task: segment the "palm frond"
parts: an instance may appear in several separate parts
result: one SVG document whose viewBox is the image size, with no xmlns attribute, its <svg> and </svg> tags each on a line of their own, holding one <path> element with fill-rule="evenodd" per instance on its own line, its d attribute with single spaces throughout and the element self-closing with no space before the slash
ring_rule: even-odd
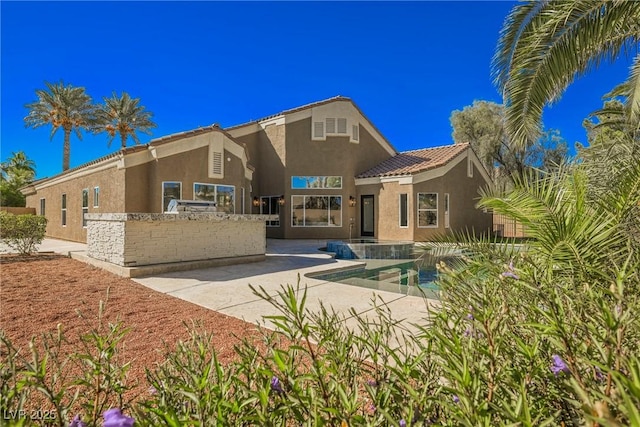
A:
<svg viewBox="0 0 640 427">
<path fill-rule="evenodd" d="M 539 136 L 543 107 L 548 103 L 557 100 L 574 78 L 600 65 L 603 60 L 615 58 L 621 52 L 628 52 L 640 41 L 640 2 L 627 2 L 578 0 L 574 1 L 530 2 L 515 7 L 507 19 L 492 66 L 495 79 L 505 99 L 505 127 L 514 143 L 523 145 Z"/>
<path fill-rule="evenodd" d="M 145 110 L 144 106 L 139 105 L 140 98 L 131 98 L 129 94 L 124 91 L 120 97 L 114 92 L 111 98 L 104 98 L 104 104 L 100 105 L 97 112 L 97 118 L 95 126 L 93 128 L 94 133 L 106 132 L 108 136 L 108 144 L 111 144 L 116 135 L 120 136 L 122 148 L 126 147 L 126 142 L 130 137 L 136 144 L 140 143 L 137 132 L 140 132 L 151 135 L 151 129 L 158 126 L 152 120 L 153 114 Z"/>
</svg>

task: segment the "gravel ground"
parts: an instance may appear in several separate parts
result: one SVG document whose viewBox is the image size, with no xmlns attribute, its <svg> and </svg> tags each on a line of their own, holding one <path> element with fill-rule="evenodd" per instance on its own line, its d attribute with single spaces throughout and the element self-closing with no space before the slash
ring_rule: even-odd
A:
<svg viewBox="0 0 640 427">
<path fill-rule="evenodd" d="M 144 368 L 152 368 L 163 361 L 164 342 L 173 348 L 178 340 L 186 340 L 188 336 L 187 326 L 193 321 L 201 322 L 202 328 L 214 334 L 214 345 L 222 362 L 230 361 L 234 356 L 233 346 L 239 342 L 239 337 L 255 336 L 259 334 L 257 326 L 152 290 L 132 281 L 60 255 L 41 254 L 29 256 L 0 255 L 1 280 L 0 295 L 0 327 L 15 345 L 28 351 L 29 341 L 45 332 L 55 332 L 60 323 L 69 341 L 67 351 L 79 347 L 79 337 L 98 325 L 98 316 L 100 301 L 105 301 L 104 323 L 122 321 L 130 330 L 126 337 L 121 354 L 123 360 L 131 360 L 130 378 L 139 381 L 139 386 L 127 396 L 134 399 L 144 393 L 148 388 L 144 373 Z"/>
</svg>

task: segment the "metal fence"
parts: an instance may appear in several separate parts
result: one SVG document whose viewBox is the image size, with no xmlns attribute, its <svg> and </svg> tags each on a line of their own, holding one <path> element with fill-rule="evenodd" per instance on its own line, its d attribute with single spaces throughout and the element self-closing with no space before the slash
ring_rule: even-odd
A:
<svg viewBox="0 0 640 427">
<path fill-rule="evenodd" d="M 516 237 L 518 238 L 527 237 L 524 227 L 518 222 L 503 215 L 493 213 L 493 230 L 495 234 L 501 237 Z"/>
</svg>

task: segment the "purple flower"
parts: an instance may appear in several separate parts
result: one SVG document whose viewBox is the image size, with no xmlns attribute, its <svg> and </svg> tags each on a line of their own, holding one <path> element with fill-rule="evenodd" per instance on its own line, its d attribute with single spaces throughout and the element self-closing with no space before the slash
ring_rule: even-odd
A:
<svg viewBox="0 0 640 427">
<path fill-rule="evenodd" d="M 74 417 L 69 426 L 70 427 L 87 427 L 87 424 L 81 420 L 81 418 L 79 414 Z"/>
<path fill-rule="evenodd" d="M 596 366 L 595 369 L 595 376 L 598 381 L 603 381 L 605 378 L 605 376 L 599 367 Z"/>
<path fill-rule="evenodd" d="M 402 418 L 399 422 L 399 427 L 406 427 L 407 425 L 406 421 L 403 419 Z"/>
<path fill-rule="evenodd" d="M 373 413 L 374 412 L 375 412 L 377 408 L 376 407 L 372 402 L 370 405 L 369 403 L 369 411 Z"/>
<path fill-rule="evenodd" d="M 463 333 L 463 336 L 468 338 L 473 336 L 473 333 L 470 327 L 467 327 Z"/>
<path fill-rule="evenodd" d="M 371 379 L 366 381 L 367 385 L 372 386 L 370 387 L 375 387 L 377 386 L 377 382 L 375 380 Z"/>
<path fill-rule="evenodd" d="M 284 390 L 279 380 L 276 376 L 273 376 L 271 380 L 270 387 L 271 385 L 271 390 L 276 392 L 279 393 L 284 393 Z"/>
<path fill-rule="evenodd" d="M 510 263 L 507 271 L 504 272 L 500 275 L 503 277 L 507 277 L 512 278 L 516 280 L 517 280 L 521 279 L 519 277 L 514 271 L 513 261 L 510 261 Z"/>
<path fill-rule="evenodd" d="M 454 403 L 458 404 L 460 401 L 459 397 L 457 395 L 453 395 L 453 397 L 452 398 Z"/>
<path fill-rule="evenodd" d="M 134 423 L 134 419 L 130 417 L 124 416 L 119 408 L 113 408 L 108 410 L 103 414 L 104 420 L 103 427 L 133 427 Z"/>
<path fill-rule="evenodd" d="M 564 361 L 559 355 L 555 354 L 553 356 L 552 354 L 553 363 L 551 367 L 550 368 L 556 377 L 557 376 L 562 372 L 566 373 L 570 373 L 570 371 L 568 367 Z"/>
<path fill-rule="evenodd" d="M 154 395 L 155 395 L 159 392 L 157 390 L 154 386 L 150 386 L 148 390 L 149 394 Z"/>
</svg>

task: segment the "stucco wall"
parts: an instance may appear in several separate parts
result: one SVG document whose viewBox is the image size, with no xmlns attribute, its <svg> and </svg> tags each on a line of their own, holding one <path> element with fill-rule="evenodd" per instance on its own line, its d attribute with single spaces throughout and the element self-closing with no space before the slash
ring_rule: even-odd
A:
<svg viewBox="0 0 640 427">
<path fill-rule="evenodd" d="M 400 184 L 396 181 L 385 182 L 358 186 L 358 202 L 362 195 L 374 195 L 374 220 L 375 226 L 374 237 L 381 240 L 403 240 L 426 241 L 451 231 L 473 230 L 477 233 L 483 233 L 491 230 L 492 222 L 492 215 L 479 210 L 475 206 L 479 198 L 479 190 L 487 184 L 478 169 L 474 166 L 473 177 L 467 177 L 467 160 L 464 156 L 444 175 L 413 184 Z M 438 212 L 437 227 L 418 227 L 417 193 L 438 193 Z M 408 228 L 399 227 L 399 197 L 400 193 L 406 193 L 408 198 Z M 445 193 L 449 193 L 449 228 L 445 228 Z M 360 226 L 361 214 L 359 209 L 357 215 L 358 226 Z"/>
<path fill-rule="evenodd" d="M 412 190 L 413 186 L 409 184 L 400 184 L 397 182 L 386 182 L 379 185 L 378 201 L 374 201 L 378 207 L 376 214 L 380 220 L 377 221 L 377 235 L 380 240 L 413 240 L 413 229 L 416 217 L 413 209 L 415 196 Z M 408 227 L 400 227 L 400 209 L 399 194 L 407 194 L 408 220 Z"/>
<path fill-rule="evenodd" d="M 467 230 L 481 233 L 490 231 L 492 226 L 492 214 L 485 213 L 475 207 L 479 197 L 479 189 L 487 185 L 479 171 L 474 165 L 473 177 L 467 177 L 467 163 L 466 158 L 457 164 L 444 176 L 419 183 L 413 185 L 413 194 L 414 202 L 411 208 L 411 215 L 414 219 L 414 241 L 425 241 L 430 240 L 437 236 L 450 231 L 460 231 Z M 438 193 L 438 227 L 418 227 L 417 214 L 417 207 L 418 193 Z M 449 229 L 445 228 L 444 194 L 449 193 Z"/>
<path fill-rule="evenodd" d="M 311 118 L 286 124 L 286 168 L 283 184 L 286 203 L 282 210 L 281 218 L 285 237 L 295 238 L 344 239 L 350 238 L 350 223 L 353 222 L 352 237 L 359 237 L 359 199 L 355 207 L 349 206 L 349 196 L 356 197 L 355 176 L 392 156 L 367 131 L 362 125 L 359 131 L 359 143 L 351 143 L 348 136 L 328 136 L 325 141 L 311 141 Z M 342 196 L 342 227 L 294 227 L 291 223 L 291 195 L 327 195 Z M 342 189 L 291 189 L 291 176 L 342 176 Z"/>
<path fill-rule="evenodd" d="M 35 209 L 37 214 L 41 214 L 40 209 L 40 199 L 45 198 L 45 216 L 48 220 L 46 233 L 47 237 L 56 238 L 80 242 L 86 242 L 86 229 L 82 224 L 82 189 L 89 189 L 89 204 L 88 213 L 115 212 L 124 212 L 124 170 L 118 170 L 114 162 L 112 167 L 81 176 L 71 175 L 67 177 L 63 176 L 54 180 L 51 184 L 38 189 L 37 193 L 29 194 L 27 198 L 27 206 Z M 66 216 L 67 220 L 66 226 L 62 226 L 62 194 L 66 194 L 67 202 Z M 94 207 L 94 187 L 99 187 L 99 195 L 98 206 Z"/>
<path fill-rule="evenodd" d="M 242 212 L 241 188 L 245 187 L 247 194 L 250 181 L 245 179 L 245 170 L 240 159 L 225 149 L 224 154 L 224 178 L 220 179 L 208 178 L 208 160 L 209 148 L 205 146 L 192 150 L 161 158 L 157 160 L 132 167 L 126 169 L 126 180 L 127 188 L 126 209 L 121 212 L 142 213 L 162 213 L 162 183 L 166 181 L 176 181 L 182 183 L 182 198 L 190 200 L 194 198 L 193 189 L 195 183 L 219 184 L 235 186 L 235 204 L 236 214 Z"/>
<path fill-rule="evenodd" d="M 105 214 L 88 216 L 88 255 L 93 258 L 123 266 L 141 266 L 186 261 L 225 258 L 254 255 L 264 255 L 266 251 L 265 217 L 245 215 L 201 214 Z"/>
</svg>

